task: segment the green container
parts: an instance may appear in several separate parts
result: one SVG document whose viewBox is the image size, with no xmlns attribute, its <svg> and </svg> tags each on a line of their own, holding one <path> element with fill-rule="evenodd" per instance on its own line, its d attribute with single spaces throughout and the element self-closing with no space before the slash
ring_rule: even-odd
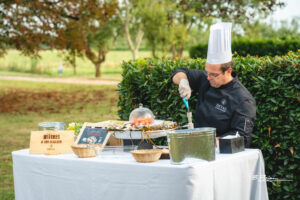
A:
<svg viewBox="0 0 300 200">
<path fill-rule="evenodd" d="M 168 142 L 170 154 L 171 162 L 173 164 L 182 164 L 191 158 L 196 159 L 200 159 L 208 161 L 212 161 L 215 160 L 215 145 L 216 129 L 214 128 L 206 127 L 204 128 L 187 129 L 181 130 L 175 130 L 168 132 Z"/>
</svg>

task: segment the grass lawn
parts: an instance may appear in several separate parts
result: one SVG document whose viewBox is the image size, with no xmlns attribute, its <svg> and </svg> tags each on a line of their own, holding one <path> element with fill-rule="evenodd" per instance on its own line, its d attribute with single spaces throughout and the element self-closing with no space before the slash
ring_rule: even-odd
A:
<svg viewBox="0 0 300 200">
<path fill-rule="evenodd" d="M 36 74 L 23 72 L 5 71 L 0 71 L 0 76 L 11 76 L 28 77 L 35 77 L 39 78 L 44 77 L 46 78 L 53 77 L 55 76 L 51 76 L 42 74 Z M 110 74 L 111 73 L 107 74 L 102 74 L 100 80 L 114 81 L 119 81 L 119 83 L 122 79 L 121 73 L 116 73 Z M 75 78 L 91 80 L 98 80 L 100 79 L 95 78 L 93 74 L 89 75 L 83 76 L 68 76 L 70 77 L 64 76 L 60 78 Z M 55 78 L 57 78 L 56 76 Z"/>
<path fill-rule="evenodd" d="M 41 51 L 40 53 L 41 59 L 35 59 L 22 55 L 19 51 L 15 50 L 8 50 L 8 53 L 4 57 L 0 58 L 0 75 L 35 76 L 57 76 L 57 70 L 60 63 L 63 62 L 62 52 L 54 50 Z M 126 51 L 112 51 L 108 52 L 106 56 L 106 60 L 101 66 L 102 79 L 109 80 L 120 80 L 121 66 L 122 62 L 132 60 L 132 53 L 128 50 Z M 77 58 L 77 75 L 73 75 L 73 69 L 71 65 L 67 63 L 64 66 L 63 77 L 74 77 L 94 78 L 95 70 L 94 65 L 86 58 Z M 151 51 L 139 51 L 139 58 L 151 57 Z M 188 57 L 188 52 L 184 50 L 184 57 Z"/>
<path fill-rule="evenodd" d="M 11 152 L 20 149 L 29 148 L 30 130 L 38 130 L 38 123 L 45 121 L 61 121 L 67 124 L 71 122 L 97 122 L 112 119 L 118 119 L 117 112 L 117 105 L 118 95 L 116 91 L 117 87 L 113 86 L 74 85 L 53 83 L 42 83 L 15 81 L 8 81 L 0 80 L 0 122 L 1 126 L 0 131 L 0 199 L 14 199 L 13 174 Z"/>
</svg>

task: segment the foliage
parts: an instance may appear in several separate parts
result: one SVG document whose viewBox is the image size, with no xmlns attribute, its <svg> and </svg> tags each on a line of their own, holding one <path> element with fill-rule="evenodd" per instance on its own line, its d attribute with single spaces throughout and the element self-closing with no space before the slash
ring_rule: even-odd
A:
<svg viewBox="0 0 300 200">
<path fill-rule="evenodd" d="M 254 40 L 246 39 L 248 38 L 235 40 L 232 43 L 232 50 L 233 52 L 237 52 L 238 55 L 243 56 L 251 55 L 254 56 L 268 56 L 283 55 L 287 53 L 289 51 L 297 51 L 300 47 L 300 37 L 296 38 L 292 38 L 283 40 L 279 39 L 264 39 Z M 204 43 L 191 47 L 189 52 L 191 58 L 206 58 L 207 54 L 207 48 L 208 44 L 202 44 Z"/>
<path fill-rule="evenodd" d="M 216 18 L 228 21 L 244 22 L 258 15 L 262 14 L 266 15 L 275 8 L 284 5 L 278 0 L 269 0 L 259 1 L 255 0 L 241 1 L 233 1 L 229 0 L 221 1 L 197 1 L 191 0 L 179 1 L 169 0 L 163 1 L 141 0 L 137 1 L 129 0 L 124 0 L 120 1 L 114 0 L 88 0 L 84 1 L 64 0 L 58 1 L 54 0 L 42 1 L 38 0 L 26 1 L 19 1 L 0 1 L 0 26 L 1 30 L 0 35 L 0 56 L 4 54 L 7 46 L 14 47 L 28 55 L 38 55 L 39 50 L 46 47 L 51 48 L 63 49 L 67 50 L 66 60 L 72 64 L 75 72 L 76 66 L 74 59 L 76 55 L 84 55 L 95 65 L 96 71 L 96 77 L 100 76 L 100 65 L 105 61 L 105 55 L 109 49 L 107 44 L 102 41 L 107 41 L 110 45 L 111 39 L 115 40 L 120 34 L 120 23 L 110 23 L 116 20 L 115 16 L 119 10 L 120 19 L 126 18 L 123 22 L 123 26 L 126 27 L 124 32 L 133 55 L 135 56 L 143 37 L 143 33 L 146 33 L 145 37 L 152 48 L 153 56 L 160 45 L 164 57 L 171 48 L 173 58 L 181 58 L 183 55 L 183 51 L 190 38 L 190 32 L 193 26 L 200 27 L 204 25 L 209 24 Z M 135 45 L 132 40 L 136 36 Z M 126 20 L 131 24 L 126 25 Z M 132 17 L 129 21 L 127 17 Z M 91 41 L 94 37 L 95 41 Z"/>
<path fill-rule="evenodd" d="M 215 18 L 221 19 L 226 21 L 241 22 L 245 23 L 246 22 L 259 14 L 266 15 L 273 9 L 284 4 L 275 0 L 259 1 L 254 0 L 244 1 L 232 1 L 228 0 L 222 1 L 196 1 L 192 0 L 178 1 L 166 0 L 168 1 L 160 1 L 142 0 L 144 6 L 141 6 L 142 11 L 142 21 L 144 25 L 145 37 L 152 48 L 153 53 L 157 47 L 161 44 L 163 52 L 164 51 L 169 48 L 172 50 L 173 58 L 182 58 L 182 53 L 186 44 L 189 39 L 190 31 L 193 26 L 203 26 L 204 23 L 209 25 L 212 21 L 212 18 L 217 19 Z M 254 7 L 257 9 L 252 9 Z"/>
<path fill-rule="evenodd" d="M 241 81 L 248 89 L 257 101 L 257 117 L 253 134 L 253 147 L 261 149 L 264 156 L 266 168 L 266 176 L 274 178 L 293 180 L 289 182 L 268 182 L 269 193 L 270 199 L 294 199 L 299 198 L 299 182 L 300 178 L 299 153 L 300 148 L 299 143 L 300 118 L 299 95 L 300 84 L 299 80 L 300 60 L 300 51 L 280 57 L 264 57 L 260 58 L 252 57 L 241 57 L 237 56 L 234 58 L 235 66 L 234 70 L 237 72 Z M 187 123 L 186 110 L 182 101 L 178 93 L 178 87 L 171 80 L 171 75 L 174 70 L 181 67 L 188 67 L 192 69 L 204 69 L 205 59 L 173 60 L 140 59 L 135 61 L 124 62 L 122 66 L 123 70 L 122 74 L 123 79 L 119 86 L 119 117 L 123 120 L 127 120 L 131 111 L 141 103 L 146 107 L 151 109 L 158 119 L 162 119 L 176 121 L 181 125 Z M 196 96 L 194 92 L 190 101 L 191 108 L 195 108 Z M 156 140 L 157 144 L 166 144 L 166 139 Z"/>
<path fill-rule="evenodd" d="M 80 130 L 82 127 L 82 123 L 74 122 L 72 122 L 68 124 L 67 130 L 74 130 L 75 134 L 75 136 L 78 136 L 79 132 L 80 134 Z"/>
<path fill-rule="evenodd" d="M 125 0 L 119 5 L 118 14 L 118 15 L 121 21 L 123 28 L 125 37 L 129 48 L 132 54 L 133 60 L 135 60 L 138 56 L 138 51 L 142 42 L 143 37 L 144 33 L 142 29 L 143 25 L 141 22 L 140 7 L 138 6 L 141 1 Z"/>
<path fill-rule="evenodd" d="M 74 55 L 83 53 L 95 66 L 96 70 L 96 77 L 100 77 L 100 65 L 105 59 L 105 55 L 108 50 L 106 41 L 109 41 L 114 35 L 110 28 L 111 21 L 113 21 L 118 3 L 116 0 L 110 1 L 105 0 L 101 1 L 94 0 L 80 1 L 81 2 L 70 0 L 56 1 L 52 0 L 48 1 L 43 1 L 35 0 L 33 1 L 7 1 L 4 3 L 0 3 L 1 12 L 5 19 L 5 23 L 9 27 L 1 31 L 1 34 L 8 38 L 8 44 L 20 50 L 25 54 L 31 55 L 34 54 L 38 55 L 38 51 L 41 49 L 42 45 L 58 49 L 65 49 Z M 102 36 L 99 38 L 99 33 Z"/>
<path fill-rule="evenodd" d="M 157 2 L 159 1 L 144 0 L 143 2 L 139 4 L 139 7 L 142 21 L 147 42 L 151 49 L 153 58 L 157 57 L 156 51 L 160 43 L 162 43 L 163 49 L 162 47 L 163 51 L 165 48 L 163 47 L 171 45 L 170 44 L 170 42 L 167 37 L 168 32 L 166 32 L 166 29 L 168 29 L 167 22 L 167 17 L 166 13 L 167 1 Z M 164 50 L 163 53 L 165 52 Z"/>
<path fill-rule="evenodd" d="M 244 31 L 244 34 L 246 37 L 259 39 L 266 38 L 282 38 L 280 39 L 288 38 L 292 38 L 299 37 L 300 35 L 300 17 L 298 16 L 299 17 L 294 17 L 290 23 L 286 20 L 284 20 L 280 21 L 280 27 L 276 28 L 274 24 L 277 24 L 273 21 L 272 20 L 270 24 L 263 23 L 258 20 L 251 22 L 241 24 L 242 27 Z"/>
</svg>

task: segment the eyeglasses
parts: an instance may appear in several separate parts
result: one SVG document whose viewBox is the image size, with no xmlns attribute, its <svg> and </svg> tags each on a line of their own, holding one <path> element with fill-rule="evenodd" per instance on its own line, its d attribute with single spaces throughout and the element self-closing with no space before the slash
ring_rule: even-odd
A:
<svg viewBox="0 0 300 200">
<path fill-rule="evenodd" d="M 207 73 L 207 71 L 205 71 L 206 75 L 210 77 L 215 78 L 217 77 L 221 74 L 223 73 Z"/>
</svg>

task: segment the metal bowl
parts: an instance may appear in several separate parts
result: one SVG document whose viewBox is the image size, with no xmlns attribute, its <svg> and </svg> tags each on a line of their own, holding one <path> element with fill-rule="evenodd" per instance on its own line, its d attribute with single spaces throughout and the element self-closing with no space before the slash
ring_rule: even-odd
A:
<svg viewBox="0 0 300 200">
<path fill-rule="evenodd" d="M 180 130 L 174 130 L 167 133 L 168 139 L 168 143 L 170 152 L 171 164 L 180 164 L 185 163 L 188 159 L 192 160 L 199 159 L 210 161 L 215 160 L 215 141 L 216 129 L 214 128 L 207 127 L 203 128 L 188 129 Z"/>
</svg>

